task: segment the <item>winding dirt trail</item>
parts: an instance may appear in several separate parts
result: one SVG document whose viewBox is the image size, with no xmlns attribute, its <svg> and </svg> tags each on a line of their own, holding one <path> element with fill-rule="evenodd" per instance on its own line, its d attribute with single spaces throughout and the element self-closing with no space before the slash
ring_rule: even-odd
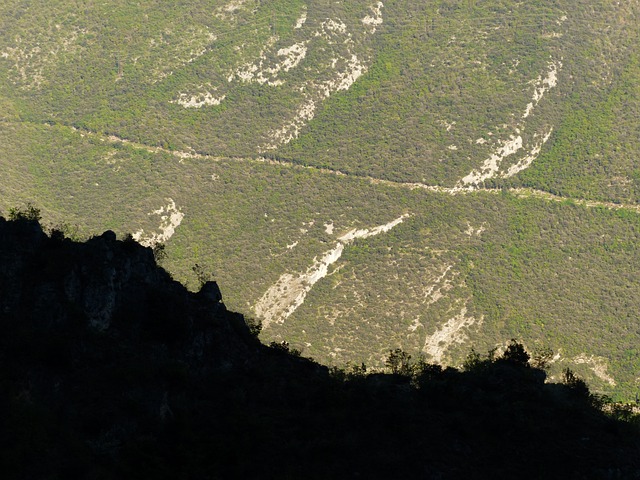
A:
<svg viewBox="0 0 640 480">
<path fill-rule="evenodd" d="M 412 190 L 421 189 L 436 193 L 452 195 L 466 195 L 482 193 L 495 194 L 502 194 L 504 189 L 496 188 L 486 188 L 474 185 L 447 187 L 426 184 L 418 182 L 403 182 L 388 180 L 366 175 L 357 175 L 334 169 L 322 168 L 300 164 L 293 161 L 271 159 L 263 156 L 249 157 L 218 156 L 200 153 L 193 150 L 170 150 L 159 146 L 155 146 L 132 141 L 115 135 L 107 135 L 60 124 L 57 127 L 67 128 L 81 136 L 96 138 L 104 142 L 116 143 L 153 153 L 165 153 L 178 158 L 181 163 L 186 159 L 200 159 L 212 161 L 221 161 L 228 160 L 240 162 L 268 164 L 281 167 L 312 170 L 323 174 L 362 179 L 374 185 L 381 185 Z M 640 214 L 640 204 L 616 203 L 579 198 L 558 196 L 546 191 L 531 188 L 517 187 L 505 190 L 511 194 L 521 198 L 534 198 L 551 202 L 569 202 L 589 208 L 605 208 L 615 210 L 629 210 Z M 34 123 L 32 122 L 0 122 L 0 125 L 7 124 Z"/>
</svg>

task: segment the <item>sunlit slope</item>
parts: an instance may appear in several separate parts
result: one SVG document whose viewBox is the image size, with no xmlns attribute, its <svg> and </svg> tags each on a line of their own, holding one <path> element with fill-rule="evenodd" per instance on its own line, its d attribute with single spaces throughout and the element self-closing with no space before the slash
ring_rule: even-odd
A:
<svg viewBox="0 0 640 480">
<path fill-rule="evenodd" d="M 271 154 L 297 162 L 395 180 L 464 187 L 487 183 L 525 184 L 565 195 L 624 201 L 636 201 L 638 134 L 637 125 L 638 33 L 638 2 L 589 1 L 521 2 L 381 2 L 225 1 L 166 3 L 147 2 L 74 5 L 61 1 L 37 4 L 13 0 L 2 6 L 2 35 L 0 39 L 0 92 L 17 102 L 22 117 L 37 121 L 52 121 L 114 134 L 144 143 L 225 156 Z"/>
<path fill-rule="evenodd" d="M 636 347 L 640 289 L 638 282 L 640 217 L 634 208 L 611 209 L 538 198 L 526 192 L 488 191 L 450 195 L 397 184 L 384 184 L 313 169 L 260 161 L 218 158 L 185 158 L 58 127 L 20 125 L 2 129 L 6 138 L 26 145 L 12 152 L 7 166 L 29 164 L 28 170 L 3 169 L 2 210 L 19 203 L 25 194 L 37 200 L 49 221 L 81 225 L 80 233 L 111 228 L 120 233 L 139 233 L 142 240 L 164 235 L 168 255 L 163 264 L 179 278 L 198 286 L 192 267 L 196 264 L 222 284 L 226 305 L 253 315 L 262 312 L 264 340 L 286 340 L 309 356 L 328 362 L 353 362 L 380 365 L 389 348 L 398 346 L 429 359 L 458 364 L 473 344 L 482 351 L 504 343 L 512 337 L 522 338 L 532 348 L 548 345 L 560 354 L 554 368 L 572 367 L 590 379 L 599 388 L 632 394 L 639 360 Z M 32 143 L 48 145 L 46 149 L 29 149 Z M 275 287 L 283 294 L 268 297 Z M 27 194 L 18 191 L 28 183 Z"/>
<path fill-rule="evenodd" d="M 10 0 L 0 7 L 0 210 L 33 201 L 49 223 L 67 222 L 69 231 L 84 235 L 111 229 L 149 244 L 165 243 L 164 267 L 196 289 L 199 274 L 219 280 L 228 307 L 262 320 L 264 341 L 284 341 L 323 362 L 381 364 L 389 348 L 400 347 L 431 360 L 459 364 L 472 345 L 484 351 L 518 337 L 530 348 L 549 346 L 559 353 L 553 368 L 572 367 L 599 388 L 632 398 L 636 390 L 639 295 L 638 215 L 640 83 L 638 2 L 587 1 L 523 2 L 227 1 L 70 3 L 65 1 L 23 2 Z"/>
<path fill-rule="evenodd" d="M 336 92 L 346 89 L 365 72 L 372 56 L 371 41 L 381 14 L 374 3 L 362 1 L 345 4 L 327 1 L 306 3 L 294 0 L 280 0 L 271 2 L 237 1 L 181 2 L 169 4 L 165 2 L 111 2 L 107 4 L 86 4 L 84 10 L 69 2 L 47 2 L 40 5 L 24 2 L 7 2 L 0 47 L 0 65 L 5 91 L 22 100 L 30 120 L 53 121 L 108 132 L 147 143 L 228 155 L 251 154 L 278 146 L 294 136 L 313 114 L 314 106 Z"/>
<path fill-rule="evenodd" d="M 330 100 L 298 140 L 281 150 L 281 154 L 313 164 L 326 165 L 346 171 L 404 181 L 418 181 L 449 186 L 469 186 L 480 183 L 521 185 L 520 173 L 528 167 L 525 184 L 567 195 L 607 199 L 637 199 L 635 174 L 639 145 L 637 132 L 638 104 L 635 99 L 640 72 L 638 66 L 638 2 L 475 2 L 475 7 L 434 2 L 431 7 L 394 8 L 387 2 L 387 28 L 377 40 L 376 58 L 368 74 L 343 97 Z"/>
</svg>

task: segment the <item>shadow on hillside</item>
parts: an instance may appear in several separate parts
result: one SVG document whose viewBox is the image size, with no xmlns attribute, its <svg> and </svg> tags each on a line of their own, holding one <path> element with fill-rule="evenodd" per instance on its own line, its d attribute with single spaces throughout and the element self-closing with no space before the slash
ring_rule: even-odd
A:
<svg viewBox="0 0 640 480">
<path fill-rule="evenodd" d="M 530 366 L 529 354 L 514 341 L 500 357 L 471 353 L 462 371 L 418 361 L 412 365 L 401 351 L 390 352 L 390 374 L 330 369 L 290 353 L 285 346 L 262 346 L 241 315 L 227 311 L 213 282 L 192 294 L 155 263 L 152 250 L 108 232 L 82 243 L 65 238 L 60 230 L 45 234 L 34 216 L 22 215 L 11 221 L 0 218 L 0 468 L 4 479 L 99 479 L 124 478 L 183 479 L 350 478 L 640 478 L 640 439 L 636 422 L 622 422 L 601 412 L 601 398 L 590 394 L 584 382 L 569 376 L 565 384 L 547 384 L 544 370 Z"/>
</svg>

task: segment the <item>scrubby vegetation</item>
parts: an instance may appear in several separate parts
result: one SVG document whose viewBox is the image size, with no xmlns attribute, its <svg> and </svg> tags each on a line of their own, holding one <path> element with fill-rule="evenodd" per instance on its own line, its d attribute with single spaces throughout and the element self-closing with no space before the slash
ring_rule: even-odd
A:
<svg viewBox="0 0 640 480">
<path fill-rule="evenodd" d="M 0 208 L 4 212 L 30 201 L 42 210 L 43 221 L 84 239 L 106 229 L 124 234 L 168 234 L 156 251 L 171 274 L 197 291 L 205 274 L 226 285 L 225 299 L 231 308 L 256 317 L 255 305 L 283 275 L 302 276 L 349 231 L 382 226 L 406 214 L 402 223 L 382 234 L 352 241 L 289 317 L 266 320 L 260 335 L 265 343 L 277 342 L 327 363 L 384 366 L 388 346 L 455 366 L 462 364 L 471 344 L 484 351 L 519 337 L 528 348 L 551 347 L 559 356 L 551 362 L 550 376 L 557 379 L 570 367 L 600 392 L 629 401 L 638 393 L 638 251 L 638 18 L 638 3 L 603 0 L 412 2 L 408 0 L 334 2 L 319 0 L 136 2 L 6 1 L 0 4 Z M 472 172 L 482 172 L 485 161 L 508 146 L 515 147 L 522 144 L 469 194 L 451 192 Z M 184 216 L 168 235 L 169 205 Z M 514 173 L 529 156 L 530 166 Z"/>
</svg>

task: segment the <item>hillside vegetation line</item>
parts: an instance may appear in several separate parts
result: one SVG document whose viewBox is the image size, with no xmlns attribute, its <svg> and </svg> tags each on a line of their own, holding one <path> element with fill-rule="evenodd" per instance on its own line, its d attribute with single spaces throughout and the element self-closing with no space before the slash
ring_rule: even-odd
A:
<svg viewBox="0 0 640 480">
<path fill-rule="evenodd" d="M 188 151 L 168 149 L 164 147 L 135 142 L 113 134 L 106 134 L 61 124 L 61 126 L 77 133 L 82 136 L 90 136 L 105 142 L 117 143 L 128 146 L 134 149 L 143 150 L 152 153 L 166 153 L 181 159 L 191 158 L 215 161 L 226 159 L 243 162 L 265 163 L 282 167 L 308 169 L 329 175 L 361 178 L 375 184 L 408 189 L 422 189 L 437 193 L 452 195 L 465 195 L 480 192 L 495 194 L 501 194 L 507 192 L 520 198 L 535 198 L 551 202 L 568 202 L 590 208 L 604 208 L 618 210 L 629 210 L 640 214 L 640 204 L 618 203 L 583 199 L 583 198 L 559 196 L 544 190 L 525 187 L 491 188 L 473 185 L 462 187 L 447 187 L 416 182 L 401 182 L 384 179 L 368 175 L 361 175 L 325 167 L 321 168 L 300 163 L 292 159 L 278 158 L 277 159 L 264 156 L 230 156 L 218 156 L 198 152 L 192 149 Z M 35 123 L 26 121 L 7 121 L 0 124 Z"/>
</svg>

